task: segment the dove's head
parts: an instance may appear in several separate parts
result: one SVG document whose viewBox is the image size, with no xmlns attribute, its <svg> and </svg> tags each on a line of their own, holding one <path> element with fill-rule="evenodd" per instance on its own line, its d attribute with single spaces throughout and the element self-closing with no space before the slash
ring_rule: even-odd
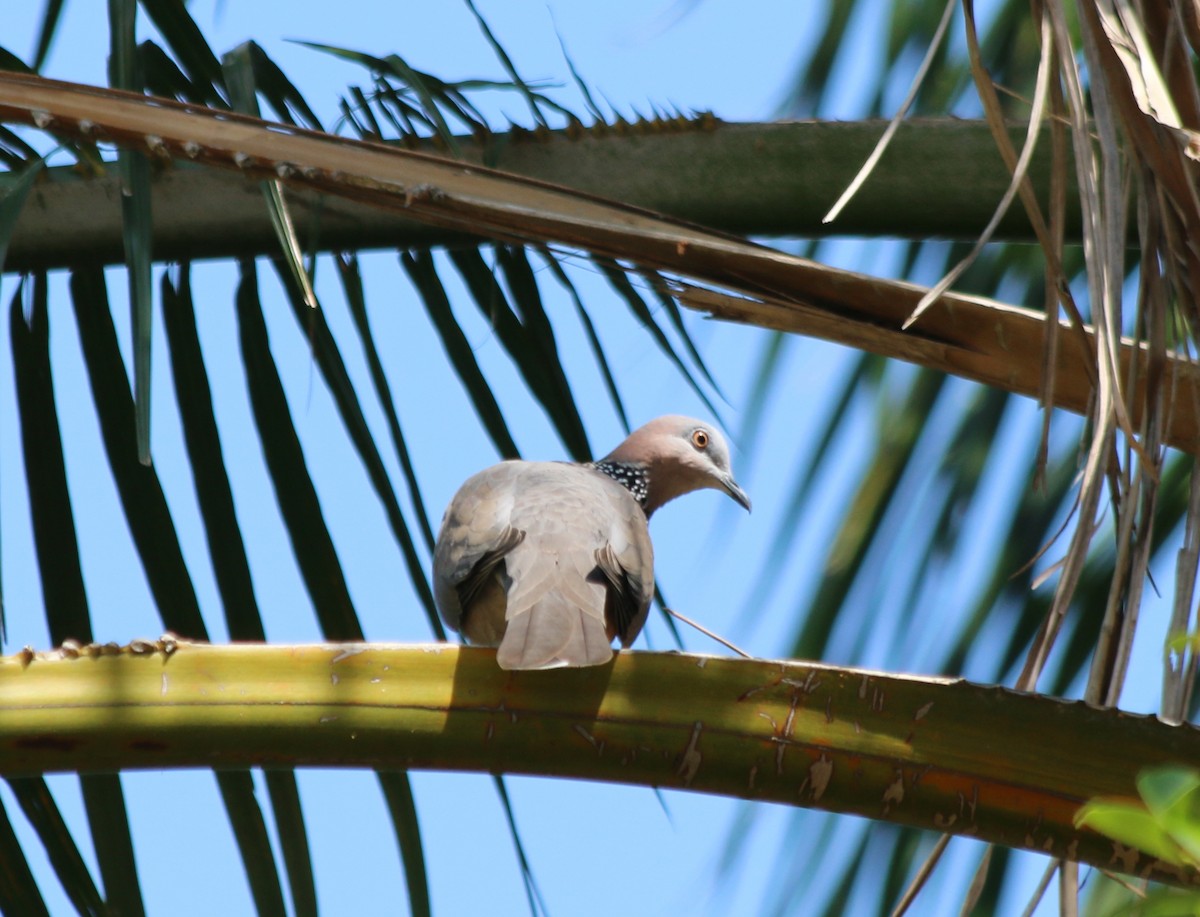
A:
<svg viewBox="0 0 1200 917">
<path fill-rule="evenodd" d="M 641 502 L 648 516 L 656 509 L 674 498 L 696 490 L 708 488 L 722 491 L 748 510 L 752 507 L 749 498 L 733 477 L 728 446 L 722 434 L 713 426 L 698 420 L 678 415 L 667 415 L 655 419 L 634 431 L 612 452 L 598 463 L 601 468 L 620 481 L 623 476 L 645 488 L 645 495 Z M 636 497 L 640 495 L 632 485 Z"/>
</svg>

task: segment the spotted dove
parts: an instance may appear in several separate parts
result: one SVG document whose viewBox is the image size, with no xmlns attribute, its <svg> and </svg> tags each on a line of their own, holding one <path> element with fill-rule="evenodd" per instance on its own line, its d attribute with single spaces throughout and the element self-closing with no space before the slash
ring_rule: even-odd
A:
<svg viewBox="0 0 1200 917">
<path fill-rule="evenodd" d="M 696 489 L 721 489 L 749 511 L 751 502 L 731 474 L 728 447 L 720 433 L 705 423 L 681 416 L 663 416 L 638 429 L 602 461 L 584 464 L 508 461 L 489 467 L 468 479 L 453 498 L 442 521 L 434 556 L 434 595 L 443 620 L 472 643 L 498 645 L 497 662 L 505 670 L 600 665 L 610 660 L 614 635 L 628 648 L 644 625 L 654 590 L 653 553 L 647 525 L 650 515 L 667 501 Z"/>
</svg>

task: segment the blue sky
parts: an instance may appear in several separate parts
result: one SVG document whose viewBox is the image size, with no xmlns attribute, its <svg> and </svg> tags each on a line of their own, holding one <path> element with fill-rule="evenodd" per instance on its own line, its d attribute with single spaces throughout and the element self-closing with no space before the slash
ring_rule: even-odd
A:
<svg viewBox="0 0 1200 917">
<path fill-rule="evenodd" d="M 837 447 L 848 457 L 829 473 L 810 528 L 799 534 L 780 589 L 756 618 L 743 605 L 777 525 L 782 495 L 826 407 L 822 396 L 848 370 L 848 352 L 802 338 L 788 341 L 782 382 L 769 405 L 765 436 L 754 456 L 738 450 L 736 438 L 765 334 L 688 316 L 689 325 L 727 398 L 722 413 L 735 439 L 734 468 L 756 503 L 752 517 L 711 491 L 669 505 L 653 521 L 657 571 L 675 606 L 763 657 L 784 653 L 796 595 L 820 575 L 818 562 L 861 458 L 873 407 L 855 406 L 863 424 Z M 711 0 L 696 4 L 479 2 L 479 6 L 525 78 L 563 84 L 561 97 L 579 109 L 557 36 L 589 84 L 624 112 L 657 104 L 714 112 L 728 121 L 773 117 L 798 61 L 819 28 L 808 4 Z M 736 877 L 718 890 L 716 867 L 741 803 L 687 794 L 665 794 L 669 817 L 649 790 L 512 777 L 515 815 L 553 914 L 722 913 L 732 900 L 753 905 L 768 896 L 806 854 L 788 808 L 759 806 Z M 342 1 L 331 16 L 329 4 L 291 3 L 283 33 L 269 4 L 193 3 L 190 8 L 219 53 L 253 37 L 281 65 L 328 124 L 335 118 L 337 92 L 363 72 L 284 39 L 315 41 L 378 54 L 401 52 L 413 66 L 447 78 L 504 77 L 463 3 L 406 5 Z M 360 618 L 371 639 L 414 641 L 429 637 L 382 513 L 347 442 L 326 432 L 342 428 L 296 324 L 264 271 L 263 292 L 273 352 Z M 315 641 L 319 634 L 274 502 L 245 395 L 233 308 L 234 271 L 224 265 L 197 265 L 192 277 L 216 411 L 268 634 L 276 641 Z M 363 257 L 371 316 L 432 517 L 436 519 L 461 480 L 496 458 L 391 252 Z M 103 455 L 62 278 L 51 295 L 52 359 L 94 626 L 101 641 L 156 635 L 162 629 L 133 551 Z M 151 914 L 248 914 L 250 899 L 210 773 L 136 773 L 125 777 L 143 886 Z M 418 773 L 414 779 L 437 913 L 521 913 L 525 906 L 516 862 L 489 777 Z M 394 841 L 371 773 L 307 772 L 300 775 L 324 913 L 403 913 L 407 904 Z M 10 646 L 47 646 L 30 539 L 11 373 L 0 373 L 0 425 L 8 444 L 0 470 L 2 560 Z M 707 413 L 686 384 L 630 322 L 600 279 L 581 269 L 574 275 L 597 322 L 635 424 L 667 412 Z M 165 341 L 158 327 L 154 355 L 153 451 L 207 620 L 219 639 L 223 627 L 174 406 Z M 563 447 L 520 383 L 490 329 L 468 307 L 458 306 L 478 359 L 496 388 L 519 446 L 528 457 L 563 458 Z M 569 304 L 550 302 L 560 346 L 596 452 L 606 452 L 622 435 Z M 47 76 L 104 83 L 107 26 L 104 4 L 69 4 Z M 319 265 L 316 288 L 357 383 L 368 390 L 363 361 L 331 268 Z M 33 47 L 38 11 L 10 9 L 4 44 L 21 55 Z M 887 272 L 887 251 L 865 264 L 866 245 L 847 242 L 824 253 L 844 266 Z M 53 784 L 79 838 L 87 837 L 73 778 L 55 778 Z M 857 115 L 862 74 L 847 74 L 829 116 Z M 109 272 L 121 340 L 129 341 L 122 274 Z M 872 29 L 853 30 L 864 73 L 871 67 Z M 653 619 L 642 647 L 669 648 L 667 631 Z M 948 869 L 961 877 L 973 848 L 961 843 Z M 55 914 L 69 909 L 51 879 L 45 888 Z M 721 652 L 700 635 L 684 634 L 689 650 Z M 519 121 L 525 113 L 518 99 L 493 103 Z M 379 442 L 387 441 L 379 410 L 367 405 Z M 1035 409 L 1027 403 L 1016 409 L 1015 425 Z M 8 353 L 7 322 L 0 322 L 0 346 Z M 8 303 L 13 280 L 6 277 L 0 295 Z M 852 830 L 837 822 L 835 839 Z"/>
</svg>

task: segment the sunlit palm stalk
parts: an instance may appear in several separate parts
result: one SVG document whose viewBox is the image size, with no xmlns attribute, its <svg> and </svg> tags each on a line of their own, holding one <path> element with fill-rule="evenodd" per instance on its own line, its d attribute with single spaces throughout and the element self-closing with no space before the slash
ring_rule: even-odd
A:
<svg viewBox="0 0 1200 917">
<path fill-rule="evenodd" d="M 905 824 L 935 827 L 1175 881 L 1192 881 L 1196 877 L 1135 854 L 1114 864 L 1110 841 L 1071 824 L 1075 809 L 1090 796 L 1129 794 L 1141 765 L 1200 754 L 1200 731 L 1096 708 L 947 679 L 926 679 L 818 665 L 669 654 L 621 653 L 613 666 L 542 673 L 505 673 L 495 666 L 494 651 L 439 645 L 409 647 L 363 644 L 292 646 L 135 643 L 118 652 L 27 653 L 0 659 L 0 686 L 7 701 L 0 713 L 0 773 L 141 767 L 319 765 L 458 769 L 559 775 L 701 791 L 848 812 Z"/>
</svg>

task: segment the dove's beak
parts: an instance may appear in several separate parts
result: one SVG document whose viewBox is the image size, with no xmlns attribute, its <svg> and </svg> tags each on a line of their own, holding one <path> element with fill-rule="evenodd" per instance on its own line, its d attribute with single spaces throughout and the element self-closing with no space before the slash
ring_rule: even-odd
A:
<svg viewBox="0 0 1200 917">
<path fill-rule="evenodd" d="M 750 499 L 743 489 L 736 482 L 731 475 L 726 475 L 720 479 L 720 484 L 726 493 L 749 512 L 751 511 L 752 507 Z"/>
</svg>

